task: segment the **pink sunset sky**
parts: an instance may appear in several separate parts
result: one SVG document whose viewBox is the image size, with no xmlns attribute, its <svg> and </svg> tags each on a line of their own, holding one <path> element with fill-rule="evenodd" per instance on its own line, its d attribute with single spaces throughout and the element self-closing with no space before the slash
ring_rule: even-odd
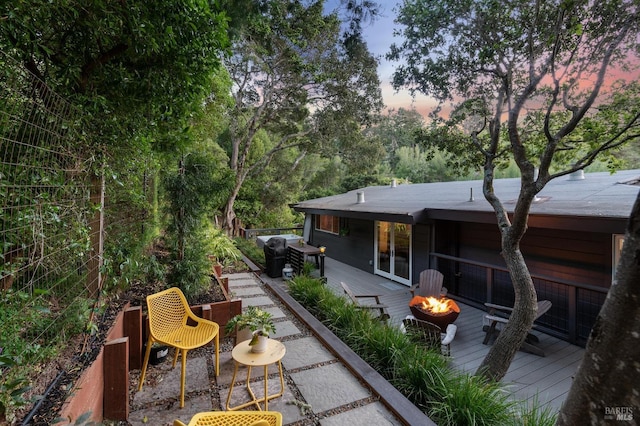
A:
<svg viewBox="0 0 640 426">
<path fill-rule="evenodd" d="M 394 22 L 397 12 L 398 4 L 402 4 L 402 0 L 377 0 L 380 7 L 380 15 L 375 22 L 364 27 L 364 37 L 370 50 L 379 60 L 378 74 L 381 82 L 381 88 L 384 102 L 387 109 L 414 108 L 425 118 L 437 104 L 435 100 L 426 96 L 418 94 L 413 99 L 408 89 L 394 90 L 391 83 L 394 72 L 398 64 L 397 62 L 390 62 L 385 59 L 385 54 L 388 53 L 392 44 L 401 42 L 401 38 L 393 36 L 393 31 L 396 26 Z M 608 77 L 612 80 L 629 75 L 613 69 Z M 331 10 L 339 4 L 339 0 L 328 0 L 326 4 L 327 10 Z M 640 78 L 640 70 L 636 69 L 633 73 L 636 78 Z"/>
</svg>

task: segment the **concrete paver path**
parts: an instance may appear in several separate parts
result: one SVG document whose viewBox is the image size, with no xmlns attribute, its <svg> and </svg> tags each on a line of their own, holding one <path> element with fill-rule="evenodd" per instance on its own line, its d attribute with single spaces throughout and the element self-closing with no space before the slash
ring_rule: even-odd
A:
<svg viewBox="0 0 640 426">
<path fill-rule="evenodd" d="M 233 296 L 243 298 L 243 307 L 258 306 L 271 312 L 276 322 L 276 334 L 271 337 L 281 341 L 286 347 L 286 354 L 282 360 L 285 378 L 285 390 L 283 396 L 269 401 L 269 410 L 282 412 L 285 424 L 333 426 L 331 425 L 399 425 L 403 423 L 379 401 L 367 386 L 363 383 L 278 300 L 255 275 L 247 273 L 229 275 L 229 287 Z M 213 372 L 214 359 L 212 347 L 190 352 L 187 361 L 185 408 L 179 409 L 178 402 L 180 377 L 179 362 L 175 369 L 171 369 L 171 352 L 165 362 L 158 366 L 150 366 L 158 371 L 160 380 L 152 386 L 145 384 L 142 390 L 134 395 L 129 421 L 133 425 L 171 425 L 176 418 L 187 424 L 191 417 L 198 412 L 223 410 L 229 391 L 234 365 L 231 355 L 232 344 L 230 339 L 223 345 L 221 341 L 220 375 L 216 378 Z M 245 385 L 247 373 L 245 367 L 241 367 L 238 372 L 230 404 L 234 406 L 249 400 Z M 253 368 L 250 386 L 259 398 L 264 391 L 263 368 Z M 280 389 L 277 366 L 269 367 L 269 394 L 278 393 Z"/>
</svg>

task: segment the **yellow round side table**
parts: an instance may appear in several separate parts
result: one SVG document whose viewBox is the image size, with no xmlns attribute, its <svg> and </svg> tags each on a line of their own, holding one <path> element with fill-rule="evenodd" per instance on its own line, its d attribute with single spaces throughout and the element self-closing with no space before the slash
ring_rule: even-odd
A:
<svg viewBox="0 0 640 426">
<path fill-rule="evenodd" d="M 226 403 L 227 410 L 237 410 L 255 404 L 259 410 L 262 410 L 260 403 L 264 401 L 264 410 L 268 412 L 268 400 L 282 396 L 284 392 L 284 380 L 281 360 L 287 351 L 283 343 L 269 338 L 266 351 L 261 353 L 253 353 L 249 344 L 250 340 L 246 340 L 241 342 L 234 347 L 232 351 L 232 357 L 235 362 L 234 372 L 229 392 Z M 248 367 L 246 386 L 251 397 L 250 401 L 234 407 L 229 406 L 239 365 L 243 365 Z M 264 397 L 257 399 L 250 386 L 251 370 L 254 367 L 264 366 Z M 275 363 L 279 364 L 278 365 L 280 380 L 280 392 L 272 395 L 268 395 L 268 366 Z"/>
</svg>

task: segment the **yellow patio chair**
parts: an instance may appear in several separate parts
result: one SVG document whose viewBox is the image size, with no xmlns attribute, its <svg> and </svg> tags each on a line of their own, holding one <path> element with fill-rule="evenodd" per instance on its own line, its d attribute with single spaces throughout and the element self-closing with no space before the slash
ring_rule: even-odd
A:
<svg viewBox="0 0 640 426">
<path fill-rule="evenodd" d="M 219 375 L 219 325 L 214 322 L 198 317 L 192 312 L 185 297 L 180 289 L 175 287 L 147 296 L 149 327 L 150 331 L 140 378 L 139 382 L 138 391 L 142 389 L 148 364 L 152 343 L 157 342 L 176 348 L 172 366 L 175 367 L 179 352 L 182 356 L 180 394 L 180 408 L 184 407 L 186 360 L 188 351 L 205 345 L 215 338 L 215 354 L 216 358 L 215 375 Z"/>
<path fill-rule="evenodd" d="M 280 412 L 272 411 L 217 411 L 215 412 L 205 412 L 199 413 L 193 416 L 188 425 L 186 425 L 179 420 L 174 420 L 173 426 L 282 426 L 282 416 Z"/>
</svg>

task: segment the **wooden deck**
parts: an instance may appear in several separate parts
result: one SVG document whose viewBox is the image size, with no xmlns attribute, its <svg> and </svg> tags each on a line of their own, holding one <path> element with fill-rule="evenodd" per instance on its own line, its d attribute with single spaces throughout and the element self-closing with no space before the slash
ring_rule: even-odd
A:
<svg viewBox="0 0 640 426">
<path fill-rule="evenodd" d="M 533 331 L 540 341 L 537 345 L 544 350 L 546 357 L 541 357 L 519 351 L 513 361 L 503 381 L 515 400 L 532 402 L 536 398 L 539 404 L 545 404 L 553 410 L 559 410 L 572 383 L 572 378 L 578 367 L 584 353 L 584 349 L 543 333 Z M 388 306 L 392 324 L 399 325 L 404 317 L 410 314 L 408 303 L 411 298 L 409 288 L 379 276 L 373 275 L 326 257 L 325 270 L 328 285 L 337 293 L 343 295 L 340 281 L 346 282 L 356 294 L 380 294 L 382 303 Z M 455 339 L 451 345 L 452 365 L 459 370 L 473 374 L 489 350 L 489 346 L 483 345 L 484 333 L 482 329 L 484 311 L 459 303 L 461 312 L 455 323 L 458 327 Z"/>
</svg>

